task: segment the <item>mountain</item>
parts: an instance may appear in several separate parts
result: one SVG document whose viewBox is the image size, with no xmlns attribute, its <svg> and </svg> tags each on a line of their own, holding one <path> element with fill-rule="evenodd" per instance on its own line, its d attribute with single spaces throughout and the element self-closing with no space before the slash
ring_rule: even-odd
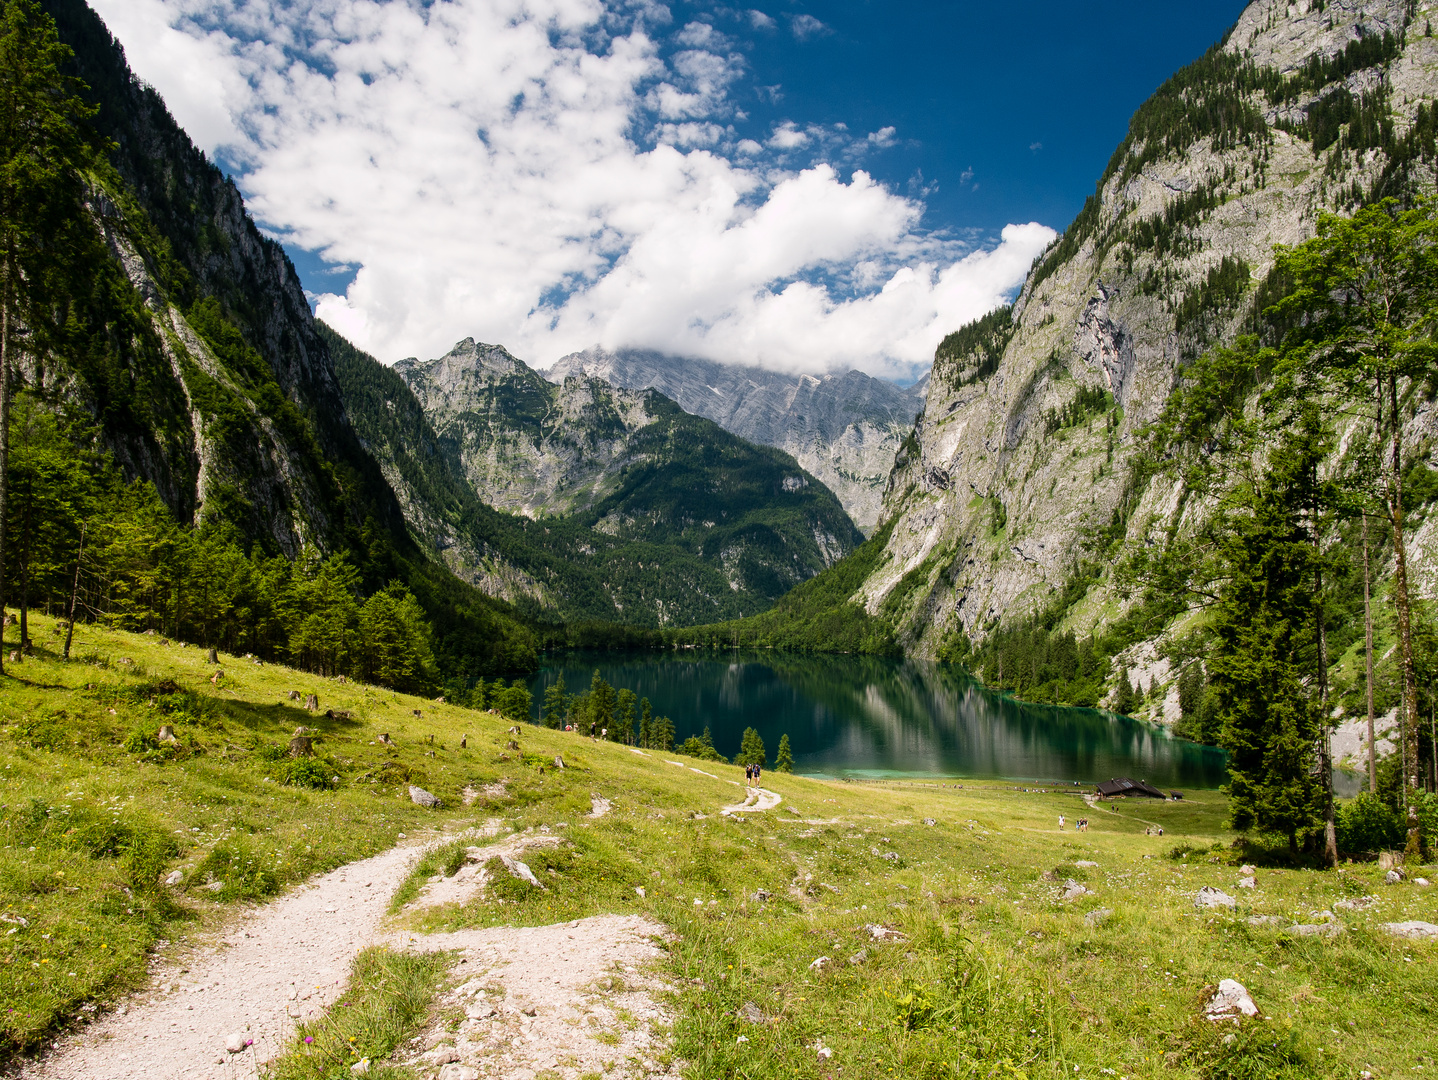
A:
<svg viewBox="0 0 1438 1080">
<path fill-rule="evenodd" d="M 172 635 L 299 660 L 277 623 L 299 632 L 301 594 L 331 570 L 349 584 L 326 667 L 334 674 L 355 660 L 357 605 L 397 581 L 417 600 L 425 615 L 423 653 L 434 650 L 445 673 L 459 676 L 528 670 L 534 663 L 537 640 L 506 606 L 461 583 L 413 542 L 398 501 L 348 421 L 327 342 L 318 331 L 296 272 L 279 244 L 259 233 L 236 188 L 175 123 L 158 94 L 129 71 L 122 48 L 83 0 L 45 0 L 43 8 L 74 55 L 68 66 L 98 110 L 93 123 L 113 147 L 90 181 L 89 203 L 72 211 L 90 223 L 95 248 L 78 262 L 60 300 L 71 311 L 62 348 L 20 358 L 20 398 L 50 413 L 74 440 L 69 462 L 83 462 L 91 474 L 70 505 L 85 508 L 90 528 L 87 570 L 101 611 L 130 625 L 157 627 Z M 50 604 L 69 592 L 69 573 L 40 579 L 27 560 L 7 562 L 9 597 Z M 74 557 L 68 533 L 79 533 L 78 513 L 62 507 L 43 522 L 62 562 Z M 122 495 L 107 478 L 112 467 L 122 481 L 152 485 L 159 501 L 153 513 L 139 489 Z M 261 605 L 273 601 L 286 612 L 271 625 Z M 282 560 L 286 572 L 257 569 L 269 559 Z M 212 601 L 197 605 L 196 589 Z"/>
<path fill-rule="evenodd" d="M 1117 686 L 1116 668 L 1150 691 L 1150 709 L 1174 717 L 1177 674 L 1162 646 L 1186 614 L 1151 616 L 1113 569 L 1126 553 L 1196 529 L 1213 510 L 1170 478 L 1135 467 L 1146 426 L 1158 418 L 1187 368 L 1205 351 L 1249 333 L 1277 341 L 1270 309 L 1289 286 L 1274 271 L 1274 246 L 1312 238 L 1321 211 L 1346 213 L 1390 195 L 1408 200 L 1434 191 L 1438 39 L 1404 0 L 1286 4 L 1261 0 L 1249 5 L 1225 40 L 1171 78 L 1137 111 L 1094 192 L 1063 236 L 1035 262 L 1016 302 L 950 334 L 937 349 L 922 415 L 903 441 L 886 484 L 879 530 L 855 555 L 796 591 L 762 618 L 711 632 L 716 638 L 816 648 L 839 637 L 859 648 L 955 658 L 1006 641 L 1037 666 L 1051 634 L 1093 635 L 1093 654 L 1076 657 L 1075 702 L 1093 704 Z M 1409 569 L 1419 595 L 1431 595 L 1438 579 L 1438 514 L 1415 514 Z M 1334 655 L 1362 644 L 1362 590 L 1349 572 L 1327 630 Z M 1410 440 L 1431 468 L 1438 421 L 1429 393 L 1416 383 L 1401 405 Z M 991 680 L 1002 674 L 998 655 L 983 654 Z M 1043 682 L 1015 672 L 1011 659 L 1006 682 Z"/>
<path fill-rule="evenodd" d="M 631 349 L 612 351 L 593 349 L 563 357 L 546 374 L 557 383 L 576 375 L 594 376 L 628 389 L 657 389 L 689 412 L 707 418 L 744 439 L 785 450 L 837 495 L 854 522 L 868 534 L 879 519 L 884 486 L 895 454 L 923 404 L 926 381 L 906 389 L 857 371 L 819 376 L 785 374 L 758 368 Z"/>
<path fill-rule="evenodd" d="M 323 328 L 336 357 L 344 401 L 364 442 L 400 499 L 408 522 L 462 578 L 550 619 L 620 621 L 637 626 L 684 626 L 754 613 L 848 553 L 863 539 L 833 494 L 781 451 L 748 443 L 704 419 L 689 415 L 657 391 L 623 391 L 598 378 L 577 375 L 555 386 L 503 349 L 466 339 L 435 361 L 405 360 L 388 369 Z"/>
</svg>

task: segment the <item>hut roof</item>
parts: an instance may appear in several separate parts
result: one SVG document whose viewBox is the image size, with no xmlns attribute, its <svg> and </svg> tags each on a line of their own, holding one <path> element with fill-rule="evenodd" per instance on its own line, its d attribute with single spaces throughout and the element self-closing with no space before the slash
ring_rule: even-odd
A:
<svg viewBox="0 0 1438 1080">
<path fill-rule="evenodd" d="M 1102 796 L 1142 796 L 1163 799 L 1167 798 L 1164 792 L 1143 781 L 1136 781 L 1130 778 L 1115 778 L 1105 782 L 1101 782 L 1096 785 L 1098 794 Z"/>
</svg>

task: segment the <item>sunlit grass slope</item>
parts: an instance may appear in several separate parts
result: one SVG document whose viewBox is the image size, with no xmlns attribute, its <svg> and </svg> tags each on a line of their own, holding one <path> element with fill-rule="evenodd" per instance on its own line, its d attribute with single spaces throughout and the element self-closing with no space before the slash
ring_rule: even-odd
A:
<svg viewBox="0 0 1438 1080">
<path fill-rule="evenodd" d="M 543 890 L 504 878 L 480 900 L 396 916 L 417 929 L 545 923 L 605 912 L 645 912 L 673 929 L 668 975 L 675 990 L 675 1050 L 696 1076 L 1020 1076 L 1213 1077 L 1405 1075 L 1432 1055 L 1434 945 L 1392 939 L 1378 924 L 1410 918 L 1438 921 L 1432 891 L 1409 883 L 1387 887 L 1373 865 L 1331 873 L 1259 867 L 1257 890 L 1241 890 L 1219 794 L 1087 808 L 1076 794 L 961 781 L 857 784 L 764 774 L 784 802 L 766 814 L 722 816 L 719 808 L 742 798 L 740 768 L 669 757 L 527 726 L 516 737 L 499 717 L 223 656 L 218 684 L 201 650 L 82 626 L 70 663 L 59 663 L 49 621 L 34 620 L 38 647 L 0 687 L 0 913 L 15 921 L 0 927 L 0 1027 L 7 1056 L 144 980 L 147 951 L 221 918 L 227 905 L 262 899 L 313 872 L 377 852 L 407 834 L 499 820 L 502 835 L 547 827 L 564 842 L 524 853 Z M 1207 988 L 1230 976 L 1244 982 L 1265 1014 L 1230 1040 L 1199 1017 Z M 1345 927 L 1335 938 L 1297 936 L 1285 928 L 1333 911 Z M 1192 897 L 1205 884 L 1238 896 L 1235 912 L 1198 911 Z M 298 766 L 283 753 L 298 726 L 316 728 L 315 756 Z M 425 811 L 408 800 L 411 781 L 443 798 L 443 808 Z M 1338 901 L 1374 893 L 1382 899 L 1366 911 L 1344 911 Z M 1059 813 L 1092 821 L 1088 833 L 1056 830 Z M 441 850 L 413 880 L 458 865 Z M 604 817 L 588 818 L 594 794 L 614 804 Z M 179 745 L 155 741 L 163 724 L 172 725 Z M 298 708 L 308 693 L 319 695 L 319 715 Z M 1062 900 L 1069 879 L 1091 891 Z M 1279 917 L 1280 926 L 1250 925 L 1257 914 Z M 466 785 L 481 793 L 471 807 L 459 801 Z M 747 1004 L 764 1016 L 759 1024 L 740 1016 Z"/>
</svg>

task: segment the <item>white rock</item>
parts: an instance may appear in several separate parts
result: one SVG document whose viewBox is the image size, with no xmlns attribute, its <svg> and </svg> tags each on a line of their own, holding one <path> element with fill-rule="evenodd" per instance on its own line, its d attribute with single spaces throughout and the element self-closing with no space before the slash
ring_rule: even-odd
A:
<svg viewBox="0 0 1438 1080">
<path fill-rule="evenodd" d="M 1395 869 L 1390 869 L 1385 875 L 1385 883 L 1391 885 L 1400 883 L 1404 880 L 1402 871 Z"/>
<path fill-rule="evenodd" d="M 646 889 L 642 886 L 636 886 L 634 892 L 641 898 L 645 898 L 646 894 Z"/>
<path fill-rule="evenodd" d="M 1237 903 L 1234 897 L 1220 890 L 1210 886 L 1203 886 L 1196 895 L 1194 902 L 1196 907 L 1203 908 L 1235 908 Z"/>
<path fill-rule="evenodd" d="M 355 1063 L 350 1066 L 350 1071 L 356 1075 L 367 1075 L 370 1071 L 371 1063 L 370 1059 L 366 1057 Z"/>
<path fill-rule="evenodd" d="M 1408 939 L 1421 940 L 1438 940 L 1438 925 L 1423 921 L 1407 921 L 1403 922 L 1382 924 L 1382 929 L 1395 936 Z"/>
<path fill-rule="evenodd" d="M 1256 889 L 1256 878 L 1252 876 L 1241 877 L 1238 883 L 1239 888 L 1252 889 Z"/>
<path fill-rule="evenodd" d="M 822 972 L 831 962 L 830 958 L 826 956 L 820 956 L 813 961 L 809 966 L 809 970 Z"/>
<path fill-rule="evenodd" d="M 1090 911 L 1085 914 L 1084 919 L 1085 924 L 1090 927 L 1101 925 L 1113 916 L 1113 909 L 1105 908 L 1098 908 Z"/>
<path fill-rule="evenodd" d="M 1413 880 L 1413 884 L 1420 886 L 1427 886 L 1431 883 L 1425 878 L 1420 877 Z"/>
<path fill-rule="evenodd" d="M 1092 895 L 1092 891 L 1081 883 L 1071 879 L 1067 879 L 1064 884 L 1064 890 L 1060 898 L 1068 902 L 1074 900 L 1086 895 Z"/>
<path fill-rule="evenodd" d="M 1271 915 L 1256 915 L 1251 917 L 1247 920 L 1248 924 L 1254 926 L 1276 926 L 1283 925 L 1286 920 L 1279 916 Z"/>
<path fill-rule="evenodd" d="M 229 1053 L 234 1054 L 243 1052 L 250 1043 L 244 1032 L 240 1031 L 231 1034 L 226 1041 L 225 1048 Z"/>
<path fill-rule="evenodd" d="M 1087 860 L 1079 860 L 1074 863 L 1075 867 L 1091 868 L 1095 868 L 1100 865 L 1095 861 Z"/>
<path fill-rule="evenodd" d="M 444 1065 L 460 1061 L 460 1056 L 454 1046 L 443 1046 L 432 1049 L 420 1056 L 436 1065 Z"/>
<path fill-rule="evenodd" d="M 460 1064 L 447 1064 L 439 1071 L 438 1080 L 480 1080 L 480 1072 L 471 1066 Z"/>
<path fill-rule="evenodd" d="M 174 870 L 165 878 L 165 885 L 172 887 L 180 883 L 183 879 L 183 872 L 179 870 Z"/>
<path fill-rule="evenodd" d="M 1335 902 L 1334 907 L 1340 910 L 1349 911 L 1363 911 L 1379 902 L 1378 896 L 1366 895 L 1361 897 L 1341 899 Z"/>
<path fill-rule="evenodd" d="M 503 864 L 512 876 L 518 879 L 523 880 L 536 887 L 543 889 L 545 888 L 535 876 L 527 864 L 508 855 L 500 855 Z"/>
<path fill-rule="evenodd" d="M 409 785 L 410 800 L 415 804 L 430 808 L 440 806 L 439 798 L 426 790 L 415 785 Z"/>
<path fill-rule="evenodd" d="M 1342 924 L 1335 922 L 1317 924 L 1294 924 L 1288 928 L 1288 932 L 1295 936 L 1310 936 L 1335 937 L 1343 932 Z"/>
<path fill-rule="evenodd" d="M 832 1049 L 824 1045 L 821 1039 L 817 1039 L 813 1047 L 819 1058 L 826 1060 L 832 1058 L 833 1053 Z"/>
<path fill-rule="evenodd" d="M 1223 979 L 1205 1009 L 1205 1016 L 1211 1020 L 1236 1019 L 1242 1016 L 1250 1017 L 1259 1015 L 1259 1010 L 1244 986 L 1233 979 Z"/>
</svg>

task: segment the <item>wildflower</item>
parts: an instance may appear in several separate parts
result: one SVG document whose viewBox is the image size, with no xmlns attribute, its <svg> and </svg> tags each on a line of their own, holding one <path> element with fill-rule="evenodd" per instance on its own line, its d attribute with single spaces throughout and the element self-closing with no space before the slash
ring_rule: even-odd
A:
<svg viewBox="0 0 1438 1080">
<path fill-rule="evenodd" d="M 314 1040 L 313 1036 L 306 1036 L 304 1039 L 305 1044 L 312 1044 Z"/>
</svg>

